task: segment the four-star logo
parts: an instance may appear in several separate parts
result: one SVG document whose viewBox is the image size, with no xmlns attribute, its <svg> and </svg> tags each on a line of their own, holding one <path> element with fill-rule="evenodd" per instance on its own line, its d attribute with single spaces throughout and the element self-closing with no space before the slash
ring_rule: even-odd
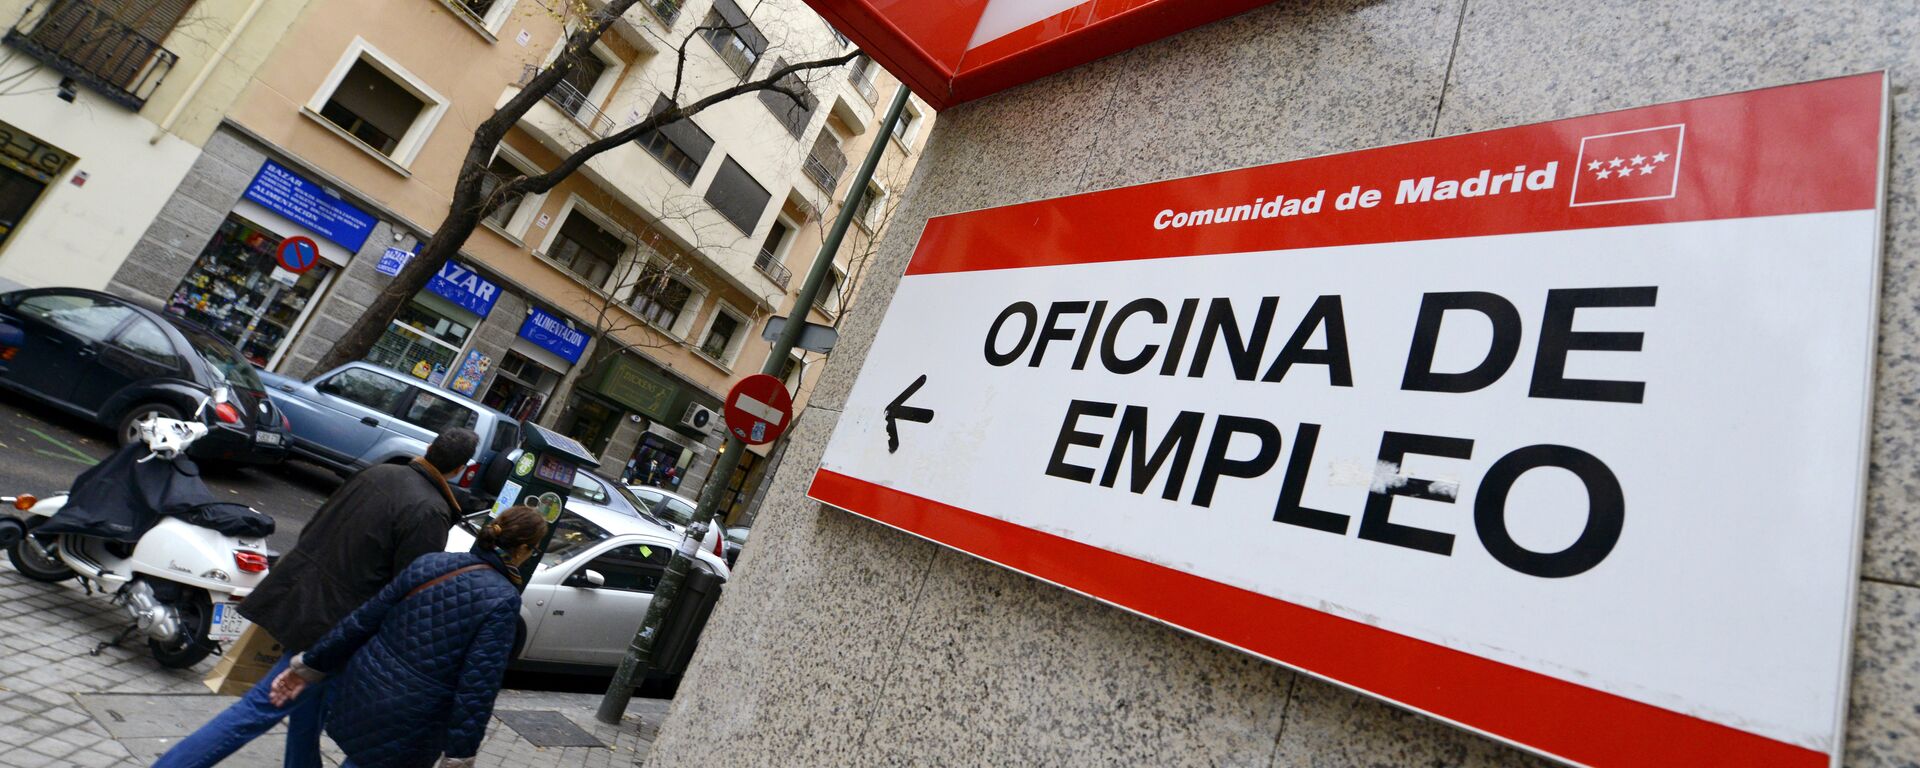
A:
<svg viewBox="0 0 1920 768">
<path fill-rule="evenodd" d="M 1584 137 L 1581 142 L 1570 206 L 1583 206 L 1669 199 L 1678 194 L 1680 164 L 1685 130 L 1684 123 Z"/>
</svg>

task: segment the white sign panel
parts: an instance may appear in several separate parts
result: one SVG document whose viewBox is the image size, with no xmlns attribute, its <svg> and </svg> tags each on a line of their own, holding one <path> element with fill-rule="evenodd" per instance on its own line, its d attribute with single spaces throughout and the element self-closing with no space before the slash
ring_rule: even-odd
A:
<svg viewBox="0 0 1920 768">
<path fill-rule="evenodd" d="M 1514 128 L 950 216 L 930 221 L 849 399 L 811 490 L 815 498 L 1262 656 L 1572 763 L 1830 765 L 1841 752 L 1876 323 L 1886 81 L 1873 74 Z"/>
</svg>

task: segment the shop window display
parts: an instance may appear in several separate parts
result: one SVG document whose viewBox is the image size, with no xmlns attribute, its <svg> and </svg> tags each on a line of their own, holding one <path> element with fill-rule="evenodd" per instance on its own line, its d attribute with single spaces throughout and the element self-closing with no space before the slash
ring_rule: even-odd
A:
<svg viewBox="0 0 1920 768">
<path fill-rule="evenodd" d="M 282 239 L 232 215 L 220 227 L 171 297 L 166 310 L 203 326 L 237 347 L 252 364 L 265 367 L 287 342 L 307 306 L 325 282 L 333 268 L 323 263 L 298 276 L 279 267 L 274 255 Z"/>
<path fill-rule="evenodd" d="M 482 399 L 483 404 L 522 421 L 536 418 L 560 375 L 516 352 L 509 351 L 496 369 L 497 373 Z"/>
<path fill-rule="evenodd" d="M 443 307 L 430 306 L 429 302 L 446 303 L 428 294 L 423 294 L 404 306 L 367 356 L 368 362 L 412 375 L 434 385 L 444 385 L 472 328 L 472 323 L 448 317 L 454 312 Z"/>
</svg>

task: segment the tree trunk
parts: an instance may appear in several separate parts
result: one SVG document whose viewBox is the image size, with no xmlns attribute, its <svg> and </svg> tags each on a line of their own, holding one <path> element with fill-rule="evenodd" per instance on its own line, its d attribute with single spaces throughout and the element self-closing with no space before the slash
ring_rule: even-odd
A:
<svg viewBox="0 0 1920 768">
<path fill-rule="evenodd" d="M 363 359 L 390 326 L 392 320 L 413 296 L 419 293 L 448 260 L 453 259 L 481 220 L 478 212 L 455 207 L 433 236 L 395 278 L 386 285 L 350 327 L 320 359 L 312 373 L 324 372 L 348 362 Z"/>
</svg>

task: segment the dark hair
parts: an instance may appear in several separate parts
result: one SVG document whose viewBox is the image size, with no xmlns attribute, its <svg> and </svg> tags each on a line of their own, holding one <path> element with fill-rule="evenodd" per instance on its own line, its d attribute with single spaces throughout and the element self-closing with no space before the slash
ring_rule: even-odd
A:
<svg viewBox="0 0 1920 768">
<path fill-rule="evenodd" d="M 428 447 L 424 457 L 427 462 L 443 474 L 451 473 L 464 467 L 475 454 L 478 443 L 478 436 L 474 431 L 464 428 L 453 428 L 441 433 Z"/>
<path fill-rule="evenodd" d="M 548 524 L 539 512 L 529 506 L 513 506 L 502 511 L 489 523 L 481 528 L 476 537 L 476 542 L 479 546 L 493 548 L 511 552 L 523 546 L 531 547 L 538 546 L 547 534 Z"/>
</svg>

